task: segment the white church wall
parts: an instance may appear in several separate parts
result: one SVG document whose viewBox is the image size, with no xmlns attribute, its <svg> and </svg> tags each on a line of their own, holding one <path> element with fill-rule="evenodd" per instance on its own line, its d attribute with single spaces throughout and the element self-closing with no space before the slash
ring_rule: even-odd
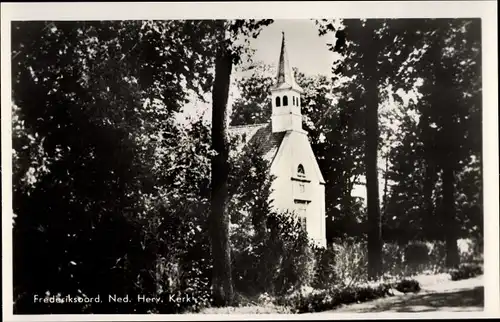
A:
<svg viewBox="0 0 500 322">
<path fill-rule="evenodd" d="M 315 241 L 318 246 L 326 247 L 326 238 L 324 208 L 324 199 L 320 197 L 324 191 L 324 186 L 318 183 L 312 183 L 309 187 L 310 193 L 313 197 L 308 205 L 307 210 L 307 228 L 308 236 Z"/>
<path fill-rule="evenodd" d="M 289 168 L 290 166 L 288 158 L 286 156 L 288 153 L 288 149 L 285 143 L 290 133 L 286 133 L 278 150 L 272 164 L 270 169 L 271 175 L 276 176 L 271 186 L 272 191 L 271 198 L 273 201 L 273 206 L 276 210 L 281 211 L 288 210 L 290 205 L 288 201 L 289 197 L 292 193 L 292 188 L 287 179 L 287 176 L 289 176 Z"/>
<path fill-rule="evenodd" d="M 272 204 L 273 208 L 278 211 L 282 212 L 286 211 L 290 209 L 290 197 L 292 194 L 292 188 L 289 182 L 282 177 L 278 177 L 272 182 L 271 188 L 273 191 L 271 194 L 271 199 L 273 200 Z"/>
<path fill-rule="evenodd" d="M 326 245 L 324 187 L 321 183 L 322 177 L 320 173 L 318 174 L 316 161 L 305 132 L 290 131 L 286 133 L 284 138 L 271 167 L 271 171 L 276 177 L 272 185 L 273 193 L 270 198 L 273 199 L 273 206 L 276 210 L 287 211 L 298 211 L 299 205 L 297 202 L 304 202 L 307 204 L 306 208 L 307 228 L 308 236 L 316 241 L 318 245 L 325 247 Z M 304 168 L 305 177 L 298 177 L 297 170 L 300 163 Z"/>
</svg>

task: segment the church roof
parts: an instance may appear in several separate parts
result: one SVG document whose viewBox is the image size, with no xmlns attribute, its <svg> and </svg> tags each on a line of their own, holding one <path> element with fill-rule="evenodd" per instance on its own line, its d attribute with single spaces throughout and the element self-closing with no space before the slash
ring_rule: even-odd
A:
<svg viewBox="0 0 500 322">
<path fill-rule="evenodd" d="M 293 71 L 290 66 L 287 53 L 285 41 L 285 36 L 283 32 L 281 48 L 278 67 L 277 76 L 277 80 L 276 84 L 272 88 L 273 90 L 280 89 L 293 89 L 301 93 L 303 92 L 303 89 L 296 83 Z"/>
<path fill-rule="evenodd" d="M 268 162 L 272 163 L 282 142 L 286 132 L 273 133 L 271 123 L 265 123 L 259 124 L 237 126 L 229 127 L 228 130 L 229 135 L 234 136 L 238 136 L 242 139 L 240 144 L 235 148 L 240 151 L 250 144 L 256 144 L 258 153 Z"/>
</svg>

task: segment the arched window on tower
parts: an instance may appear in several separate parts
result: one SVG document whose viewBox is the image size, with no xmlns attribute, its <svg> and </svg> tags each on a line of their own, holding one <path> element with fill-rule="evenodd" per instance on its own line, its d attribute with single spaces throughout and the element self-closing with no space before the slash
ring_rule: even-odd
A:
<svg viewBox="0 0 500 322">
<path fill-rule="evenodd" d="M 301 178 L 304 178 L 305 176 L 305 172 L 304 168 L 302 164 L 299 164 L 297 168 L 297 176 Z"/>
<path fill-rule="evenodd" d="M 281 106 L 281 100 L 279 96 L 277 97 L 276 98 L 276 106 L 279 107 Z"/>
<path fill-rule="evenodd" d="M 285 96 L 283 96 L 283 106 L 288 106 L 288 98 L 285 94 Z"/>
<path fill-rule="evenodd" d="M 295 96 L 292 97 L 293 104 L 295 107 Z"/>
<path fill-rule="evenodd" d="M 300 106 L 300 100 L 298 96 L 296 99 L 297 106 Z"/>
</svg>

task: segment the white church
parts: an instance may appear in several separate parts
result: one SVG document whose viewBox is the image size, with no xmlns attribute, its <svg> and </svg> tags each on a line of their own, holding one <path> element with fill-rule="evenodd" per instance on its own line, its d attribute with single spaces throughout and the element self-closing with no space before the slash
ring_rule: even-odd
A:
<svg viewBox="0 0 500 322">
<path fill-rule="evenodd" d="M 229 135 L 238 135 L 244 139 L 243 143 L 256 142 L 260 147 L 264 158 L 270 162 L 270 173 L 276 177 L 271 186 L 273 191 L 271 197 L 273 201 L 272 205 L 275 210 L 294 212 L 307 232 L 309 237 L 319 246 L 326 247 L 325 188 L 325 182 L 310 144 L 307 132 L 302 129 L 301 100 L 302 88 L 297 84 L 291 67 L 288 60 L 285 43 L 285 38 L 283 33 L 276 83 L 271 89 L 270 93 L 272 100 L 272 114 L 270 122 L 266 123 L 229 127 Z"/>
</svg>

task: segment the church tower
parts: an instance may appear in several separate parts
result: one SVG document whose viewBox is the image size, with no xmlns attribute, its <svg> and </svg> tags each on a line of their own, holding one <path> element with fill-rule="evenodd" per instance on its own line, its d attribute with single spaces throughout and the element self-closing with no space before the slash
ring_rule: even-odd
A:
<svg viewBox="0 0 500 322">
<path fill-rule="evenodd" d="M 301 94 L 303 90 L 300 86 L 296 84 L 294 74 L 289 64 L 285 42 L 285 36 L 283 31 L 281 49 L 278 67 L 276 84 L 271 88 L 272 106 L 272 133 L 288 131 L 302 131 L 301 98 Z"/>
</svg>

